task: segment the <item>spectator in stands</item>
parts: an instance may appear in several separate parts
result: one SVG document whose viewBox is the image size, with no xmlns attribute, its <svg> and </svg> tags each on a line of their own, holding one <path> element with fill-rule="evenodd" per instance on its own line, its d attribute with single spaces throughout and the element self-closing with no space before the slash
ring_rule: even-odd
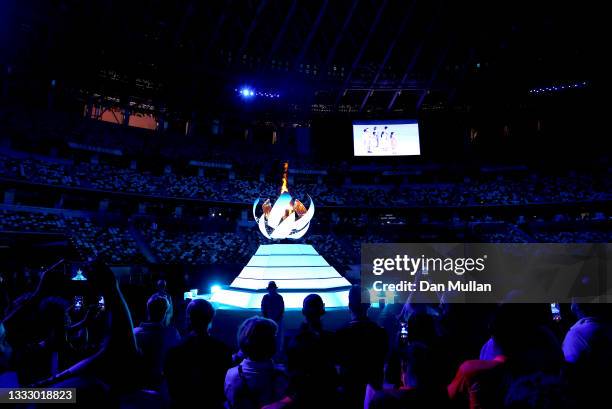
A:
<svg viewBox="0 0 612 409">
<path fill-rule="evenodd" d="M 578 405 L 575 398 L 572 394 L 572 388 L 560 376 L 538 373 L 517 379 L 511 386 L 506 394 L 504 409 L 576 409 L 589 406 L 584 404 Z"/>
<path fill-rule="evenodd" d="M 288 367 L 290 380 L 288 394 L 284 399 L 268 408 L 310 408 L 314 407 L 325 408 L 336 408 L 338 404 L 337 396 L 337 376 L 334 364 L 335 348 L 333 340 L 333 333 L 323 330 L 321 322 L 321 317 L 325 311 L 323 302 L 320 296 L 316 294 L 310 294 L 304 299 L 302 312 L 305 318 L 297 333 L 289 343 L 287 354 Z"/>
<path fill-rule="evenodd" d="M 191 301 L 187 308 L 187 319 L 190 332 L 180 344 L 168 351 L 164 370 L 173 407 L 187 407 L 192 405 L 195 400 L 205 399 L 203 403 L 208 408 L 222 408 L 224 400 L 223 383 L 226 371 L 231 365 L 231 352 L 227 346 L 209 335 L 209 327 L 215 314 L 214 308 L 207 300 L 197 299 Z"/>
<path fill-rule="evenodd" d="M 612 379 L 610 372 L 612 365 L 612 324 L 609 304 L 582 303 L 575 301 L 571 305 L 571 310 L 578 320 L 569 330 L 563 341 L 563 351 L 566 361 L 571 364 L 568 371 L 569 379 L 582 396 L 589 399 L 583 407 L 599 405 L 603 399 L 607 399 L 608 388 Z"/>
<path fill-rule="evenodd" d="M 563 344 L 563 350 L 566 361 L 573 364 L 586 364 L 591 365 L 598 362 L 601 363 L 612 364 L 612 351 L 610 351 L 610 345 L 612 345 L 612 323 L 609 314 L 608 307 L 604 304 L 582 303 L 574 301 L 571 307 L 572 312 L 578 320 L 570 329 L 566 335 Z"/>
<path fill-rule="evenodd" d="M 272 359 L 276 351 L 276 340 L 277 326 L 275 322 L 269 319 L 255 316 L 244 321 L 238 330 L 238 344 L 245 357 L 240 364 L 228 370 L 225 381 L 225 393 L 228 405 L 231 409 L 252 409 L 259 408 L 277 401 L 284 397 L 287 389 L 288 381 L 286 375 L 280 369 L 276 367 Z"/>
<path fill-rule="evenodd" d="M 156 283 L 156 287 L 157 291 L 153 294 L 157 296 L 163 297 L 167 300 L 168 306 L 165 317 L 164 316 L 165 325 L 170 325 L 173 315 L 173 302 L 172 298 L 170 294 L 167 290 L 167 282 L 163 279 L 159 279 Z"/>
<path fill-rule="evenodd" d="M 269 281 L 267 288 L 268 293 L 263 296 L 261 304 L 261 309 L 263 317 L 273 320 L 278 326 L 282 321 L 283 315 L 285 310 L 283 297 L 278 293 L 278 287 L 274 281 Z"/>
<path fill-rule="evenodd" d="M 351 321 L 337 332 L 338 360 L 340 375 L 340 383 L 342 391 L 343 407 L 356 408 L 363 408 L 366 389 L 366 385 L 370 385 L 376 390 L 381 390 L 384 374 L 384 366 L 388 348 L 388 338 L 386 332 L 380 327 L 369 319 L 367 315 L 370 305 L 370 295 L 367 289 L 354 285 L 349 291 L 349 308 L 351 315 Z"/>
<path fill-rule="evenodd" d="M 489 360 L 467 360 L 459 368 L 455 377 L 448 387 L 449 397 L 457 404 L 469 404 L 470 408 L 498 408 L 503 406 L 503 399 L 512 380 L 527 375 L 540 371 L 545 373 L 558 374 L 562 363 L 561 347 L 550 330 L 546 327 L 536 318 L 540 315 L 537 311 L 540 305 L 518 304 L 502 304 L 496 313 L 490 328 L 493 340 L 502 353 Z"/>
<path fill-rule="evenodd" d="M 168 350 L 178 344 L 180 340 L 180 336 L 176 328 L 172 327 L 166 326 L 165 321 L 169 304 L 166 298 L 158 295 L 154 295 L 147 301 L 147 307 L 148 321 L 144 322 L 138 327 L 134 331 L 139 348 L 142 353 L 143 357 L 146 380 L 145 382 L 148 387 L 155 390 L 159 390 L 162 379 L 162 370 L 164 361 Z"/>
<path fill-rule="evenodd" d="M 69 321 L 67 314 L 69 305 L 64 299 L 53 296 L 42 299 L 36 315 L 38 326 L 36 333 L 31 333 L 29 338 L 24 337 L 22 341 L 16 341 L 15 337 L 10 337 L 15 346 L 15 358 L 17 362 L 19 379 L 21 384 L 31 384 L 56 375 L 71 365 L 70 358 L 71 353 L 67 338 L 67 325 Z"/>
<path fill-rule="evenodd" d="M 9 295 L 9 289 L 4 276 L 0 273 L 0 317 L 4 317 L 8 311 L 11 303 Z"/>
<path fill-rule="evenodd" d="M 435 378 L 430 379 L 430 383 L 436 381 L 438 386 L 442 385 L 446 386 L 455 373 L 456 368 L 450 355 L 450 348 L 443 343 L 444 339 L 441 335 L 438 318 L 426 310 L 411 313 L 407 323 L 402 324 L 395 339 L 390 352 L 385 370 L 385 383 L 398 386 L 403 384 L 401 383 L 402 363 L 406 350 L 406 346 L 415 343 L 419 343 L 427 347 L 430 351 L 430 364 L 436 366 Z"/>
<path fill-rule="evenodd" d="M 263 317 L 273 320 L 277 325 L 277 352 L 281 352 L 283 348 L 284 333 L 283 318 L 285 309 L 283 297 L 278 292 L 278 287 L 274 281 L 269 281 L 267 288 L 268 293 L 263 296 L 261 304 L 261 309 Z"/>
<path fill-rule="evenodd" d="M 508 306 L 503 308 L 514 309 L 517 314 L 521 314 L 523 322 L 527 322 L 532 326 L 541 326 L 544 328 L 549 328 L 552 323 L 552 317 L 551 312 L 547 305 L 543 304 L 539 304 L 528 307 L 513 306 L 515 307 Z M 481 360 L 492 360 L 497 356 L 503 354 L 500 347 L 493 337 L 490 337 L 482 347 L 479 356 Z M 521 291 L 511 291 L 505 298 L 505 302 L 518 302 L 525 294 Z"/>
<path fill-rule="evenodd" d="M 166 280 L 162 279 L 159 279 L 156 283 L 156 288 L 157 292 L 152 295 L 168 298 L 168 302 L 171 302 L 171 298 L 170 295 L 167 290 L 167 284 Z"/>
<path fill-rule="evenodd" d="M 324 330 L 321 321 L 322 317 L 325 313 L 325 305 L 321 297 L 317 294 L 310 294 L 304 298 L 303 303 L 302 313 L 305 319 L 300 328 L 301 331 L 314 331 L 321 334 L 331 335 L 331 333 Z"/>
<path fill-rule="evenodd" d="M 16 372 L 12 370 L 12 348 L 6 339 L 6 332 L 2 323 L 0 321 L 0 386 L 5 387 L 18 387 L 19 385 Z"/>
<path fill-rule="evenodd" d="M 446 292 L 442 295 L 440 305 L 440 313 L 438 320 L 445 351 L 448 356 L 450 372 L 447 380 L 447 384 L 453 379 L 460 364 L 468 359 L 472 359 L 478 355 L 482 348 L 484 342 L 490 337 L 491 333 L 488 324 L 498 307 L 494 305 L 474 304 L 460 304 L 455 293 Z"/>
<path fill-rule="evenodd" d="M 420 342 L 412 342 L 405 347 L 401 354 L 401 386 L 397 389 L 385 390 L 376 392 L 370 403 L 369 409 L 434 408 L 448 408 L 450 404 L 446 390 L 440 382 L 437 364 L 439 360 L 433 349 Z"/>
<path fill-rule="evenodd" d="M 12 348 L 6 339 L 6 331 L 3 324 L 0 322 L 0 374 L 7 370 L 10 366 L 10 362 L 12 354 Z"/>
<path fill-rule="evenodd" d="M 112 397 L 135 390 L 140 382 L 138 366 L 138 353 L 130 314 L 112 271 L 100 261 L 90 264 L 88 282 L 91 289 L 98 291 L 105 298 L 108 315 L 108 323 L 101 346 L 95 350 L 88 357 L 65 369 L 53 363 L 61 360 L 52 359 L 50 373 L 55 375 L 36 384 L 38 386 L 66 387 L 79 387 L 80 403 L 93 402 L 107 405 Z M 64 289 L 63 269 L 51 269 L 44 272 L 34 294 L 10 314 L 3 322 L 12 344 L 22 345 L 36 328 L 32 328 L 31 321 L 32 314 L 40 301 L 53 294 L 57 294 Z M 55 303 L 51 311 L 54 317 L 65 316 L 65 312 L 60 313 L 60 303 Z M 61 329 L 58 323 L 53 332 L 59 334 Z M 49 307 L 53 304 L 45 304 Z"/>
</svg>

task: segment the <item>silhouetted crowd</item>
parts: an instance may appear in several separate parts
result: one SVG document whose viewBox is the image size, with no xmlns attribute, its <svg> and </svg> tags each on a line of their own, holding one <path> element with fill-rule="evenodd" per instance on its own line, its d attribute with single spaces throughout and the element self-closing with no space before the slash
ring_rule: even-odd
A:
<svg viewBox="0 0 612 409">
<path fill-rule="evenodd" d="M 161 279 L 146 305 L 147 316 L 136 328 L 117 280 L 108 266 L 98 261 L 88 265 L 88 280 L 68 287 L 64 271 L 52 268 L 44 272 L 35 291 L 7 301 L 7 289 L 0 285 L 3 298 L 3 318 L 0 327 L 0 387 L 76 387 L 78 404 L 99 407 L 136 407 L 140 408 L 189 407 L 250 409 L 255 408 L 484 408 L 579 408 L 606 407 L 612 360 L 612 323 L 608 304 L 574 303 L 560 314 L 546 304 L 515 304 L 510 299 L 498 305 L 469 305 L 444 302 L 422 304 L 410 302 L 370 308 L 370 292 L 355 285 L 350 290 L 346 322 L 334 332 L 325 326 L 325 306 L 320 296 L 312 293 L 303 300 L 303 321 L 297 330 L 283 335 L 284 304 L 272 281 L 262 302 L 261 314 L 245 319 L 236 329 L 236 346 L 228 345 L 208 333 L 211 326 L 229 326 L 229 320 L 215 321 L 215 307 L 203 298 L 189 301 L 183 313 Z M 75 291 L 93 301 L 76 304 L 70 298 Z M 177 315 L 185 315 L 184 325 L 178 325 Z"/>
</svg>

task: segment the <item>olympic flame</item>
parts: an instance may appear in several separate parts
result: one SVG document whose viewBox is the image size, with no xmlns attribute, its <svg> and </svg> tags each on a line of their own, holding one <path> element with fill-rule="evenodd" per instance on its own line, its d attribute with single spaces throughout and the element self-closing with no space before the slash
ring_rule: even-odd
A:
<svg viewBox="0 0 612 409">
<path fill-rule="evenodd" d="M 288 189 L 288 163 L 284 163 L 281 190 L 280 196 L 273 205 L 269 199 L 266 199 L 261 206 L 261 214 L 258 216 L 256 212 L 260 199 L 256 200 L 253 205 L 253 215 L 257 223 L 261 233 L 268 239 L 282 239 L 287 238 L 294 239 L 298 239 L 304 236 L 307 231 L 315 209 L 313 200 L 308 196 L 310 200 L 309 209 L 301 202 L 290 195 Z"/>
</svg>

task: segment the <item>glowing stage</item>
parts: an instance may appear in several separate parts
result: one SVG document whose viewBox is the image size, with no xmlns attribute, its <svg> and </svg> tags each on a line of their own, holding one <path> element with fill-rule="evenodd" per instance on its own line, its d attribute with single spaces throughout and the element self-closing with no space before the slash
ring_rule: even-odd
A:
<svg viewBox="0 0 612 409">
<path fill-rule="evenodd" d="M 223 305 L 249 309 L 259 309 L 269 281 L 275 281 L 278 287 L 278 292 L 283 296 L 286 308 L 301 308 L 303 300 L 308 294 L 315 293 L 320 294 L 327 308 L 346 307 L 348 303 L 348 293 L 351 283 L 339 274 L 311 245 L 303 244 L 272 244 L 261 245 L 241 272 L 227 288 L 219 288 L 210 295 L 210 301 Z"/>
<path fill-rule="evenodd" d="M 348 295 L 351 284 L 309 244 L 269 244 L 260 246 L 247 264 L 228 288 L 214 288 L 209 296 L 198 296 L 196 290 L 185 293 L 185 298 L 205 298 L 217 304 L 221 308 L 259 309 L 269 281 L 275 281 L 278 291 L 283 297 L 286 309 L 302 308 L 303 298 L 315 292 L 320 295 L 327 308 L 340 308 L 348 306 Z M 307 231 L 314 214 L 315 208 L 313 200 L 308 196 L 311 204 L 307 207 L 299 200 L 292 197 L 287 188 L 288 176 L 288 163 L 285 162 L 280 195 L 273 205 L 268 198 L 262 204 L 259 199 L 255 200 L 252 210 L 255 222 L 263 236 L 270 240 L 289 239 L 301 239 Z"/>
</svg>

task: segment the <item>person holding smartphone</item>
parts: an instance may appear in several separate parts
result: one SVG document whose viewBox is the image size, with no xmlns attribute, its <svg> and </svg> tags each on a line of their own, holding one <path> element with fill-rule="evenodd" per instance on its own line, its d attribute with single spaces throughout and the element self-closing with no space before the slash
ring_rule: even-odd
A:
<svg viewBox="0 0 612 409">
<path fill-rule="evenodd" d="M 109 267 L 98 259 L 89 264 L 87 270 L 89 274 L 87 287 L 91 291 L 95 291 L 104 297 L 107 321 L 102 340 L 98 348 L 88 356 L 66 368 L 58 367 L 56 371 L 52 371 L 50 376 L 32 385 L 36 387 L 74 387 L 78 389 L 79 401 L 84 403 L 90 400 L 98 404 L 109 403 L 118 395 L 137 388 L 140 380 L 139 355 L 134 333 L 131 316 L 114 274 Z M 12 345 L 23 343 L 27 335 L 32 333 L 31 317 L 36 315 L 36 310 L 42 301 L 51 296 L 61 293 L 66 286 L 66 278 L 64 272 L 54 266 L 43 273 L 36 291 L 23 303 L 3 320 L 3 324 L 7 331 L 9 341 Z"/>
</svg>

